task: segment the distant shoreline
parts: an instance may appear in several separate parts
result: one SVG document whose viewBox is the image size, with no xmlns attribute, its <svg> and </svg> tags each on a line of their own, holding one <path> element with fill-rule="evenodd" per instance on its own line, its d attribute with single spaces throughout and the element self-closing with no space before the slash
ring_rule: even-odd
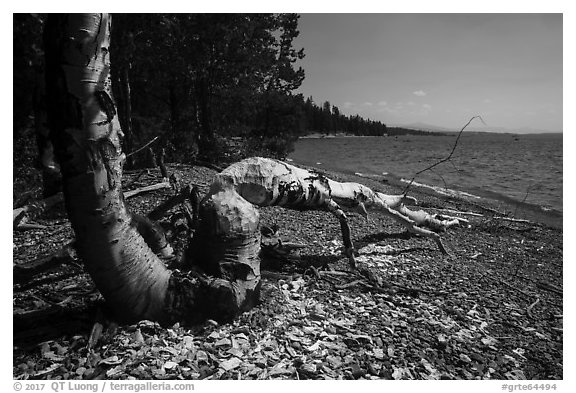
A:
<svg viewBox="0 0 576 393">
<path fill-rule="evenodd" d="M 412 130 L 416 132 L 412 134 L 408 133 L 399 135 L 391 135 L 387 134 L 381 135 L 356 135 L 345 133 L 326 134 L 320 133 L 312 133 L 300 136 L 299 139 L 314 139 L 337 138 L 341 138 L 380 137 L 412 136 L 456 136 L 460 131 L 439 131 L 417 130 Z M 487 131 L 465 130 L 464 133 L 469 134 L 484 134 L 507 135 L 518 137 L 551 136 L 563 136 L 563 132 L 550 132 L 528 133 L 501 132 L 499 131 Z"/>
<path fill-rule="evenodd" d="M 355 135 L 344 133 L 328 134 L 316 133 L 312 133 L 310 134 L 305 135 L 298 137 L 301 139 L 313 139 L 330 138 L 334 138 L 353 137 L 368 137 L 364 135 Z M 379 136 L 368 136 L 371 137 L 381 137 Z M 388 135 L 384 135 L 382 136 L 386 136 Z"/>
</svg>

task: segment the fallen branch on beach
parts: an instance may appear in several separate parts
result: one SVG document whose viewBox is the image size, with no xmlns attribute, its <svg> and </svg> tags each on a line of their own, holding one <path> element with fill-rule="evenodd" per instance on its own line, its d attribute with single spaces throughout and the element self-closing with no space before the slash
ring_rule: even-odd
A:
<svg viewBox="0 0 576 393">
<path fill-rule="evenodd" d="M 481 116 L 473 116 L 462 128 L 459 133 L 453 146 L 451 151 L 448 156 L 425 168 L 415 173 L 409 183 L 405 188 L 403 192 L 404 195 L 407 195 L 407 193 L 417 176 L 427 171 L 431 170 L 437 166 L 443 163 L 448 161 L 452 158 L 461 136 L 463 132 L 466 128 L 474 119 L 478 118 L 484 125 L 485 123 Z"/>
<path fill-rule="evenodd" d="M 433 215 L 421 210 L 413 211 L 406 206 L 416 204 L 415 198 L 402 195 L 387 195 L 373 190 L 362 184 L 350 182 L 342 183 L 334 181 L 313 170 L 307 170 L 276 160 L 258 157 L 252 157 L 231 165 L 217 175 L 208 194 L 203 200 L 201 206 L 201 219 L 199 231 L 209 233 L 217 232 L 222 245 L 217 254 L 230 255 L 238 255 L 239 263 L 253 265 L 252 261 L 242 263 L 241 258 L 252 258 L 253 250 L 243 250 L 247 247 L 252 248 L 260 234 L 258 228 L 259 216 L 252 206 L 278 206 L 294 210 L 314 210 L 330 212 L 339 220 L 346 254 L 352 268 L 356 267 L 354 247 L 351 238 L 348 220 L 344 210 L 357 212 L 367 218 L 367 209 L 377 210 L 401 224 L 412 233 L 433 239 L 443 254 L 448 254 L 437 231 L 443 231 L 465 219 Z M 230 223 L 237 223 L 243 225 L 234 232 Z M 211 239 L 204 239 L 200 237 L 197 242 L 215 242 Z M 204 255 L 201 260 L 210 260 L 211 257 Z M 242 235 L 242 241 L 238 241 L 239 231 Z"/>
<path fill-rule="evenodd" d="M 518 219 L 511 217 L 499 216 L 495 216 L 491 218 L 518 223 L 535 224 L 534 222 L 524 219 Z"/>
<path fill-rule="evenodd" d="M 451 209 L 443 209 L 437 208 L 435 210 L 452 214 L 456 214 L 472 216 L 477 217 L 484 217 L 482 214 L 473 212 L 462 211 Z"/>
<path fill-rule="evenodd" d="M 487 217 L 479 213 L 462 211 L 450 209 L 435 209 L 435 210 L 452 214 L 456 214 L 472 216 L 481 218 L 485 218 Z M 535 223 L 531 221 L 524 219 L 517 219 L 512 217 L 500 216 L 492 216 L 488 218 L 494 219 L 513 222 L 530 224 L 534 225 Z M 467 220 L 459 218 L 462 222 L 467 222 Z"/>
</svg>

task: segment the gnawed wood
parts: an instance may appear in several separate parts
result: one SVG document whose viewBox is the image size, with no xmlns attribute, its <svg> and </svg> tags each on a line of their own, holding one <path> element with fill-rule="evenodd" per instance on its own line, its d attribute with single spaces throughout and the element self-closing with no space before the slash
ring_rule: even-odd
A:
<svg viewBox="0 0 576 393">
<path fill-rule="evenodd" d="M 260 243 L 259 213 L 255 207 L 236 193 L 234 189 L 225 188 L 220 190 L 214 190 L 205 197 L 200 206 L 198 229 L 193 244 L 193 253 L 194 259 L 189 262 L 199 266 L 210 275 L 232 281 L 260 281 L 260 261 L 259 257 Z"/>
<path fill-rule="evenodd" d="M 346 254 L 352 267 L 355 267 L 354 249 L 347 217 L 344 210 L 357 212 L 367 218 L 367 209 L 377 210 L 394 219 L 413 233 L 432 238 L 443 253 L 448 253 L 436 231 L 440 231 L 457 224 L 462 220 L 452 217 L 445 219 L 440 216 L 434 217 L 423 211 L 412 211 L 406 206 L 416 204 L 415 198 L 404 195 L 388 195 L 375 191 L 364 185 L 352 182 L 342 183 L 334 181 L 313 170 L 307 170 L 276 160 L 258 157 L 251 157 L 229 166 L 216 176 L 210 192 L 214 193 L 218 190 L 233 190 L 243 199 L 257 206 L 277 206 L 297 210 L 320 210 L 330 212 L 339 220 Z M 434 229 L 432 231 L 423 227 Z"/>
</svg>

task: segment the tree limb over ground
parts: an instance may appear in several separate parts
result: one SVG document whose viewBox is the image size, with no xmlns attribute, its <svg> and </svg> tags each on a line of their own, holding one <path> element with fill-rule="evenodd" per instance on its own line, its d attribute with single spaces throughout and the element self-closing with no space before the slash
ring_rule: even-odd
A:
<svg viewBox="0 0 576 393">
<path fill-rule="evenodd" d="M 421 210 L 415 211 L 409 209 L 406 205 L 413 205 L 417 202 L 414 198 L 401 195 L 387 195 L 373 190 L 359 183 L 342 183 L 334 181 L 315 171 L 310 171 L 276 160 L 258 157 L 252 157 L 231 165 L 216 176 L 215 180 L 205 201 L 211 198 L 219 198 L 217 194 L 226 192 L 257 206 L 278 206 L 295 210 L 321 210 L 331 212 L 340 222 L 345 250 L 351 266 L 355 268 L 354 250 L 347 217 L 344 210 L 357 212 L 368 217 L 367 209 L 378 210 L 401 224 L 409 231 L 433 239 L 443 253 L 447 253 L 439 235 L 435 231 L 442 231 L 465 220 L 452 217 L 433 216 Z"/>
</svg>

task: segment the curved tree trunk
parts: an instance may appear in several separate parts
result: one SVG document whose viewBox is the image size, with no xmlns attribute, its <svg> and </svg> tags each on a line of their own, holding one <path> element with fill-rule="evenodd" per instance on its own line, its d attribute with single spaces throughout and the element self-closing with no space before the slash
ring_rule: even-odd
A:
<svg viewBox="0 0 576 393">
<path fill-rule="evenodd" d="M 129 319 L 145 318 L 161 320 L 170 273 L 147 245 L 139 233 L 125 204 L 121 189 L 122 166 L 125 159 L 120 146 L 121 131 L 111 95 L 109 52 L 109 35 L 111 20 L 107 14 L 49 15 L 45 30 L 46 72 L 49 123 L 56 154 L 63 174 L 63 188 L 68 215 L 75 232 L 78 251 L 97 287 L 119 316 Z"/>
<path fill-rule="evenodd" d="M 110 17 L 106 14 L 80 14 L 60 15 L 50 14 L 46 24 L 45 33 L 47 102 L 50 133 L 63 176 L 63 189 L 67 212 L 76 236 L 77 251 L 92 278 L 118 319 L 125 321 L 148 319 L 169 323 L 177 321 L 196 322 L 205 318 L 228 320 L 254 304 L 258 297 L 259 281 L 259 262 L 256 251 L 247 264 L 228 257 L 238 253 L 237 241 L 246 241 L 247 254 L 255 251 L 253 241 L 259 233 L 257 211 L 249 204 L 237 210 L 238 198 L 225 190 L 212 195 L 202 209 L 204 220 L 201 225 L 207 233 L 208 244 L 222 245 L 224 249 L 210 249 L 204 254 L 206 270 L 215 274 L 217 278 L 210 278 L 202 274 L 187 274 L 168 270 L 147 244 L 141 233 L 161 252 L 165 247 L 152 224 L 131 214 L 126 206 L 121 189 L 122 169 L 125 159 L 120 146 L 121 131 L 111 93 L 109 51 Z"/>
</svg>

